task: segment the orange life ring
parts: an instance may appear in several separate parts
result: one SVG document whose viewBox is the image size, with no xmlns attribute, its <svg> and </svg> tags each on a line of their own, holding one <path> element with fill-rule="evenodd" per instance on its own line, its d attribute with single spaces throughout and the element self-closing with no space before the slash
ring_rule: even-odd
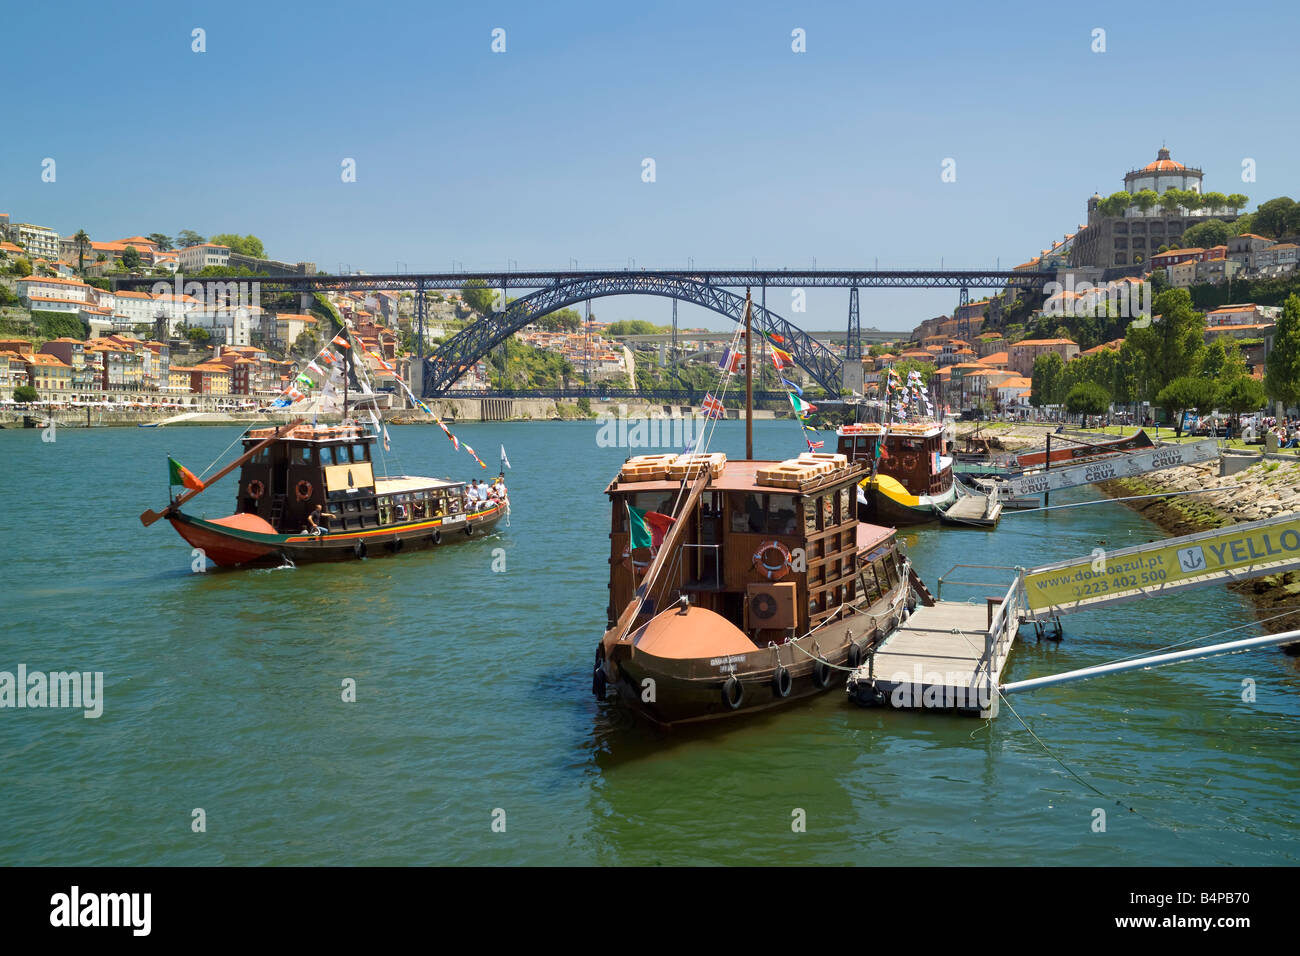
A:
<svg viewBox="0 0 1300 956">
<path fill-rule="evenodd" d="M 630 544 L 623 549 L 622 558 L 622 563 L 624 567 L 632 571 L 639 576 L 646 573 L 655 556 L 655 552 L 651 549 L 651 554 L 649 559 L 644 561 L 637 561 L 631 554 Z"/>
<path fill-rule="evenodd" d="M 915 468 L 919 460 L 917 454 L 906 454 L 901 457 L 900 463 L 903 470 L 910 471 Z"/>
<path fill-rule="evenodd" d="M 791 565 L 791 552 L 785 545 L 775 539 L 761 543 L 753 555 L 753 565 L 770 580 L 780 580 L 789 572 Z M 769 565 L 765 559 L 767 552 L 776 550 L 781 555 L 781 562 L 777 565 Z"/>
<path fill-rule="evenodd" d="M 250 497 L 256 500 L 263 496 L 265 489 L 264 483 L 257 479 L 252 479 L 247 486 L 247 492 Z"/>
<path fill-rule="evenodd" d="M 299 481 L 295 487 L 295 495 L 298 501 L 303 501 L 308 500 L 312 495 L 313 491 L 313 487 L 311 483 L 305 479 Z"/>
</svg>

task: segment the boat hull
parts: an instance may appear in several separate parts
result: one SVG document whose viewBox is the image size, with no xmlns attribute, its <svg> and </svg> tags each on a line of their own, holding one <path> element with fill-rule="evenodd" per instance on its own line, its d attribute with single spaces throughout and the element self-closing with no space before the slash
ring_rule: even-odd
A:
<svg viewBox="0 0 1300 956">
<path fill-rule="evenodd" d="M 644 653 L 625 645 L 615 647 L 611 658 L 599 664 L 607 685 L 614 690 L 619 704 L 655 725 L 666 728 L 702 723 L 766 711 L 844 687 L 851 664 L 865 660 L 868 651 L 883 642 L 899 625 L 904 603 L 897 597 L 891 614 L 888 602 L 875 606 L 876 618 L 863 614 L 852 615 L 789 643 L 716 658 L 668 659 Z M 733 676 L 740 684 L 739 702 L 735 690 L 726 685 Z M 778 667 L 788 671 L 789 684 L 778 679 Z M 824 667 L 813 655 L 834 666 Z M 859 647 L 850 660 L 853 643 Z"/>
<path fill-rule="evenodd" d="M 957 499 L 957 489 L 951 481 L 946 490 L 936 495 L 912 495 L 896 481 L 885 476 L 865 481 L 864 490 L 867 501 L 866 506 L 860 506 L 860 519 L 876 524 L 899 526 L 926 523 L 937 519 L 940 511 L 948 507 Z"/>
<path fill-rule="evenodd" d="M 283 563 L 286 559 L 294 563 L 350 560 L 391 555 L 410 550 L 421 550 L 460 542 L 490 531 L 505 514 L 505 505 L 495 504 L 485 509 L 453 518 L 440 518 L 349 532 L 310 534 L 271 534 L 234 527 L 176 512 L 169 514 L 168 519 L 181 537 L 219 567 L 237 567 Z"/>
</svg>

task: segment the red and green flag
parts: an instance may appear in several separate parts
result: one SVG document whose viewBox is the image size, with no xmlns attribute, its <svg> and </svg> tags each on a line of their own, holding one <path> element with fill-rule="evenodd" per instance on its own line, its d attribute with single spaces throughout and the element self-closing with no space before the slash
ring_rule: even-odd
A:
<svg viewBox="0 0 1300 956">
<path fill-rule="evenodd" d="M 664 514 L 635 508 L 629 504 L 627 508 L 629 514 L 630 534 L 630 551 L 647 546 L 653 550 L 658 548 L 675 519 Z"/>
<path fill-rule="evenodd" d="M 169 486 L 182 485 L 187 488 L 197 491 L 204 489 L 204 483 L 188 469 L 169 456 Z"/>
</svg>

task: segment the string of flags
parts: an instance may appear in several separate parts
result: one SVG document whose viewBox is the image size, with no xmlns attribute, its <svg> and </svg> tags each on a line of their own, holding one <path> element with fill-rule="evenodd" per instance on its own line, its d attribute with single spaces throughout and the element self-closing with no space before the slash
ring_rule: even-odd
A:
<svg viewBox="0 0 1300 956">
<path fill-rule="evenodd" d="M 933 417 L 934 408 L 918 370 L 910 370 L 905 383 L 892 365 L 888 370 L 885 383 L 886 393 L 885 398 L 895 421 L 905 421 L 910 411 L 922 412 L 928 417 Z"/>
</svg>

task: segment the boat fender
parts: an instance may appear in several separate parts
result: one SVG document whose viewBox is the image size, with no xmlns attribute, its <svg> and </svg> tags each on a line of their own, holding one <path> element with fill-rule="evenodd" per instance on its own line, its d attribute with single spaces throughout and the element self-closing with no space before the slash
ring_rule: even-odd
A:
<svg viewBox="0 0 1300 956">
<path fill-rule="evenodd" d="M 435 529 L 431 537 L 433 545 L 440 545 L 442 538 L 440 529 Z"/>
<path fill-rule="evenodd" d="M 247 486 L 247 492 L 249 496 L 254 499 L 259 499 L 263 496 L 265 489 L 264 483 L 257 479 L 252 479 Z"/>
<path fill-rule="evenodd" d="M 847 665 L 852 668 L 856 668 L 862 664 L 865 654 L 864 648 L 855 641 L 850 641 L 848 648 Z"/>
<path fill-rule="evenodd" d="M 362 559 L 366 558 L 367 550 L 366 542 L 362 540 L 358 540 L 354 546 L 354 553 L 357 558 Z"/>
<path fill-rule="evenodd" d="M 307 501 L 312 495 L 313 491 L 313 487 L 311 483 L 305 479 L 299 481 L 295 487 L 295 495 L 298 501 Z"/>
<path fill-rule="evenodd" d="M 472 537 L 474 533 L 474 528 L 471 522 L 467 522 L 465 527 L 464 532 L 467 537 Z"/>
<path fill-rule="evenodd" d="M 400 552 L 404 546 L 403 538 L 397 537 L 390 543 L 390 548 L 393 553 Z"/>
<path fill-rule="evenodd" d="M 778 665 L 772 679 L 773 689 L 776 695 L 781 698 L 788 697 L 792 689 L 792 678 L 788 669 L 783 665 Z"/>
<path fill-rule="evenodd" d="M 820 660 L 816 662 L 813 673 L 814 682 L 819 688 L 824 689 L 830 685 L 833 675 L 833 670 L 830 664 Z"/>
<path fill-rule="evenodd" d="M 744 696 L 744 690 L 742 682 L 732 674 L 722 686 L 722 697 L 727 706 L 733 711 L 739 708 L 743 702 Z"/>
</svg>

